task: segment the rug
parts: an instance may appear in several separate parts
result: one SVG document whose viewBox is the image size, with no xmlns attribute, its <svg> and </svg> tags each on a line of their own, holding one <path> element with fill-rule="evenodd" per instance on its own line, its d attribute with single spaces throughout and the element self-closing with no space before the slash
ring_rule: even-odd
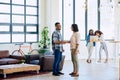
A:
<svg viewBox="0 0 120 80">
<path fill-rule="evenodd" d="M 7 74 L 7 78 L 6 79 L 18 78 L 23 77 L 31 76 L 35 75 L 41 75 L 51 73 L 49 72 L 45 72 L 41 71 L 37 74 L 37 72 L 35 71 L 29 71 L 25 72 L 16 72 L 18 73 Z M 3 80 L 4 79 L 2 74 L 0 74 L 0 80 Z"/>
</svg>

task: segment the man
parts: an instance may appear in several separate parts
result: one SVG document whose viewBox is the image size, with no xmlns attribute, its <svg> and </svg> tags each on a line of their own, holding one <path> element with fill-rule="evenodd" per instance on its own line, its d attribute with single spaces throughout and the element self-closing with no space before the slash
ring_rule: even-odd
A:
<svg viewBox="0 0 120 80">
<path fill-rule="evenodd" d="M 62 40 L 62 36 L 60 32 L 61 28 L 61 26 L 59 22 L 56 22 L 55 25 L 56 30 L 53 32 L 52 37 L 52 47 L 54 54 L 54 58 L 53 71 L 53 75 L 56 76 L 64 75 L 64 73 L 61 73 L 60 70 L 60 63 L 62 59 L 62 52 L 64 51 L 63 48 L 63 44 L 64 44 L 67 42 Z"/>
</svg>

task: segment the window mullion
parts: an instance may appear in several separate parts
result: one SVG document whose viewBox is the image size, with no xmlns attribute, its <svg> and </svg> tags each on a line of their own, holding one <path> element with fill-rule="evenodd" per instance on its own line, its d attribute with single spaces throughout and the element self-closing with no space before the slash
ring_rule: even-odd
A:
<svg viewBox="0 0 120 80">
<path fill-rule="evenodd" d="M 24 0 L 24 42 L 26 42 L 26 0 Z"/>
<path fill-rule="evenodd" d="M 12 0 L 10 0 L 10 43 L 12 43 Z"/>
<path fill-rule="evenodd" d="M 73 23 L 75 23 L 75 0 L 73 0 Z"/>
<path fill-rule="evenodd" d="M 100 0 L 98 0 L 98 11 L 97 9 L 98 13 L 98 30 L 100 30 Z"/>
<path fill-rule="evenodd" d="M 36 25 L 37 29 L 36 27 L 37 31 L 36 29 L 37 33 L 37 41 L 39 41 L 39 0 L 37 0 L 37 27 Z"/>
<path fill-rule="evenodd" d="M 87 36 L 87 34 L 88 24 L 87 26 L 88 22 L 88 8 L 87 4 L 88 6 L 88 1 L 86 0 L 85 3 L 85 40 Z"/>
</svg>

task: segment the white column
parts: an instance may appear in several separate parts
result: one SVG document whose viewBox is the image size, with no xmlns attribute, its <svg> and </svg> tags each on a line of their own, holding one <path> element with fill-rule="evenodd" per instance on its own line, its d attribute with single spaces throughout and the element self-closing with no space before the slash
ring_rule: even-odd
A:
<svg viewBox="0 0 120 80">
<path fill-rule="evenodd" d="M 53 32 L 55 28 L 54 24 L 56 23 L 54 22 L 61 22 L 60 19 L 60 7 L 59 9 L 60 1 L 62 0 L 58 1 L 60 0 L 46 0 L 46 5 L 47 3 L 46 8 L 46 24 L 49 28 L 51 33 Z"/>
<path fill-rule="evenodd" d="M 46 0 L 39 0 L 39 40 L 41 36 L 40 37 L 41 33 L 41 29 L 45 26 L 46 22 Z"/>
<path fill-rule="evenodd" d="M 115 23 L 114 21 L 115 25 L 115 40 L 118 41 L 120 40 L 120 17 L 119 19 L 120 15 L 120 5 L 118 5 L 118 1 L 120 1 L 120 0 L 114 0 L 114 19 Z M 116 62 L 116 67 L 118 67 L 118 62 L 119 64 L 118 59 L 119 49 L 119 45 L 120 43 L 115 43 L 115 47 L 113 48 L 115 48 L 115 52 Z"/>
<path fill-rule="evenodd" d="M 120 32 L 120 17 L 119 19 L 120 15 L 120 5 L 118 5 L 118 0 L 114 0 L 114 15 L 115 27 L 115 40 L 120 40 L 119 36 L 120 37 L 119 33 L 120 34 L 119 30 Z"/>
</svg>

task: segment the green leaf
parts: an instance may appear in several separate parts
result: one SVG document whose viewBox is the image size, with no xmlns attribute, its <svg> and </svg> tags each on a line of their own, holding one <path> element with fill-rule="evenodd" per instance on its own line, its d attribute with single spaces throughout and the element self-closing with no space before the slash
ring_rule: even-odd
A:
<svg viewBox="0 0 120 80">
<path fill-rule="evenodd" d="M 50 44 L 49 29 L 48 26 L 46 26 L 42 29 L 41 34 L 41 38 L 38 44 L 39 47 L 42 47 L 46 45 L 47 46 L 51 45 Z"/>
</svg>

